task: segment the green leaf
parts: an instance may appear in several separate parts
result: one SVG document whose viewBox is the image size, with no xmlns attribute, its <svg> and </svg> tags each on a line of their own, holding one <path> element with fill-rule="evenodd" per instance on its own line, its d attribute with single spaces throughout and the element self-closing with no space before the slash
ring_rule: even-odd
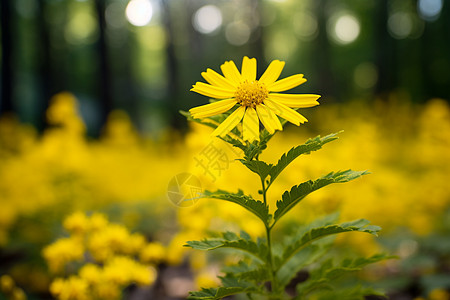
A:
<svg viewBox="0 0 450 300">
<path fill-rule="evenodd" d="M 202 289 L 201 291 L 195 292 L 190 292 L 188 297 L 187 298 L 187 299 L 196 300 L 218 300 L 223 298 L 229 296 L 241 293 L 249 292 L 251 290 L 241 287 L 220 287 L 218 288 L 214 288 Z"/>
<path fill-rule="evenodd" d="M 214 192 L 208 191 L 203 192 L 203 196 L 208 198 L 219 199 L 235 203 L 241 206 L 255 215 L 265 223 L 263 224 L 268 224 L 271 217 L 268 206 L 261 201 L 252 199 L 250 196 L 246 196 L 240 189 L 237 193 L 229 193 L 223 190 L 219 190 Z"/>
<path fill-rule="evenodd" d="M 293 255 L 289 262 L 284 264 L 278 271 L 276 275 L 280 285 L 284 287 L 288 285 L 293 278 L 295 278 L 298 272 L 303 269 L 307 266 L 315 262 L 325 255 L 327 254 L 333 243 L 333 241 L 327 241 L 322 242 L 322 239 L 319 243 L 315 243 L 309 246 L 302 249 Z"/>
<path fill-rule="evenodd" d="M 276 165 L 266 163 L 262 161 L 249 159 L 247 158 L 238 160 L 253 172 L 257 174 L 264 180 L 270 175 L 270 179 L 268 183 L 267 188 L 271 185 L 281 172 L 294 160 L 299 156 L 303 154 L 308 154 L 312 151 L 319 150 L 325 144 L 334 140 L 338 139 L 337 134 L 339 133 L 335 133 L 322 137 L 318 136 L 312 139 L 308 139 L 304 144 L 296 147 L 291 148 L 287 153 L 283 154 Z"/>
<path fill-rule="evenodd" d="M 251 240 L 247 233 L 242 232 L 240 237 L 232 232 L 226 232 L 222 234 L 223 238 L 211 238 L 205 239 L 201 241 L 188 241 L 186 246 L 199 250 L 212 250 L 220 248 L 232 248 L 236 249 L 241 250 L 247 253 L 261 261 L 266 261 L 268 252 L 267 246 L 263 243 L 257 243 Z"/>
<path fill-rule="evenodd" d="M 224 277 L 220 277 L 222 282 L 223 286 L 218 288 L 207 288 L 209 289 L 202 288 L 202 290 L 197 292 L 191 292 L 187 299 L 200 299 L 217 300 L 229 296 L 242 293 L 261 293 L 261 289 L 253 284 L 248 282 L 244 280 L 239 279 L 230 275 Z"/>
<path fill-rule="evenodd" d="M 239 148 L 239 149 L 243 150 L 244 154 L 244 159 L 242 160 L 248 161 L 252 161 L 256 157 L 257 157 L 267 148 L 267 144 L 269 140 L 273 137 L 273 134 L 268 133 L 267 130 L 262 130 L 260 134 L 260 141 L 255 141 L 251 143 L 245 142 L 240 141 L 242 140 L 235 139 L 228 135 L 222 138 L 221 139 L 235 147 Z M 237 133 L 237 135 L 240 136 L 240 132 Z"/>
<path fill-rule="evenodd" d="M 299 251 L 309 244 L 314 241 L 328 236 L 346 232 L 352 232 L 352 231 L 369 233 L 376 236 L 378 232 L 381 228 L 377 226 L 372 225 L 368 225 L 369 221 L 362 219 L 354 221 L 343 223 L 339 225 L 329 225 L 311 229 L 295 239 L 292 240 L 290 244 L 286 247 L 281 258 L 280 268 L 286 263 L 290 263 L 290 259 Z"/>
<path fill-rule="evenodd" d="M 392 256 L 388 256 L 384 254 L 377 254 L 367 258 L 361 257 L 350 259 L 346 259 L 342 261 L 337 265 L 334 265 L 332 259 L 327 260 L 318 268 L 311 271 L 308 280 L 297 285 L 297 291 L 299 295 L 307 296 L 313 292 L 316 291 L 331 287 L 330 283 L 335 282 L 337 278 L 347 273 L 361 270 L 364 266 L 384 260 L 392 258 Z M 368 294 L 366 294 L 357 296 L 363 296 Z"/>
<path fill-rule="evenodd" d="M 272 166 L 272 164 L 270 170 L 268 173 L 263 179 L 268 175 L 270 175 L 270 180 L 268 186 L 270 186 L 273 182 L 284 169 L 294 160 L 299 156 L 303 154 L 310 154 L 310 152 L 315 151 L 321 149 L 323 145 L 334 140 L 338 139 L 338 133 L 334 133 L 323 137 L 318 136 L 314 138 L 308 140 L 303 144 L 292 148 L 286 153 L 281 156 L 276 165 Z"/>
<path fill-rule="evenodd" d="M 309 247 L 305 247 L 296 253 L 289 259 L 289 263 L 286 263 L 281 267 L 283 260 L 283 253 L 279 253 L 274 260 L 274 268 L 278 270 L 277 277 L 282 286 L 286 286 L 296 275 L 300 270 L 316 261 L 328 252 L 328 250 L 332 247 L 335 236 L 330 236 L 314 241 Z M 287 235 L 282 242 L 282 246 L 283 250 L 296 242 L 298 238 L 305 235 L 314 228 L 324 227 L 333 224 L 339 220 L 339 213 L 336 212 L 317 219 L 310 223 L 309 224 L 297 226 L 296 231 Z"/>
<path fill-rule="evenodd" d="M 243 261 L 239 261 L 239 263 L 237 264 L 225 267 L 222 271 L 228 275 L 234 277 L 238 279 L 256 283 L 257 284 L 271 280 L 270 279 L 270 273 L 265 265 L 250 265 Z"/>
<path fill-rule="evenodd" d="M 270 172 L 272 165 L 266 163 L 262 161 L 257 160 L 253 160 L 249 161 L 244 159 L 239 159 L 240 162 L 248 168 L 248 169 L 257 174 L 264 180 Z"/>
<path fill-rule="evenodd" d="M 351 180 L 355 179 L 368 173 L 365 171 L 359 171 L 345 170 L 347 171 L 332 172 L 314 181 L 308 181 L 296 186 L 292 187 L 290 191 L 286 191 L 282 196 L 282 200 L 278 200 L 276 204 L 277 209 L 274 213 L 274 222 L 272 226 L 285 214 L 290 210 L 304 198 L 309 194 L 323 187 L 333 183 L 340 183 L 347 182 Z"/>
</svg>

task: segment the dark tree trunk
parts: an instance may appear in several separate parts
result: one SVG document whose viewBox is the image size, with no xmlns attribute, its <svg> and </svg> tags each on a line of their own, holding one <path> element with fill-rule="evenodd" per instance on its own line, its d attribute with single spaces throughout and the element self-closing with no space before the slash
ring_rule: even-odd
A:
<svg viewBox="0 0 450 300">
<path fill-rule="evenodd" d="M 391 90 L 396 86 L 397 68 L 395 57 L 395 41 L 389 36 L 387 27 L 388 21 L 388 1 L 377 1 L 376 10 L 373 21 L 375 25 L 374 39 L 375 49 L 375 62 L 378 69 L 378 80 L 375 89 L 375 94 L 382 98 L 386 98 Z"/>
<path fill-rule="evenodd" d="M 45 0 L 38 0 L 38 11 L 39 15 L 37 21 L 37 29 L 39 36 L 40 45 L 38 47 L 38 63 L 40 90 L 41 93 L 40 98 L 40 107 L 38 124 L 36 124 L 38 128 L 42 130 L 47 124 L 45 113 L 49 105 L 50 99 L 54 94 L 58 92 L 54 76 L 54 71 L 52 67 L 51 45 L 50 40 L 49 29 L 45 20 L 45 11 L 46 7 Z"/>
<path fill-rule="evenodd" d="M 264 66 L 266 66 L 266 62 L 264 60 L 264 34 L 263 27 L 259 25 L 255 30 L 254 34 L 255 38 L 253 45 L 252 43 L 253 50 L 252 48 L 252 53 L 254 53 L 257 58 L 257 65 L 258 75 L 261 76 L 264 69 Z M 257 0 L 251 0 L 251 4 L 258 18 L 261 20 L 262 16 L 262 7 L 263 3 L 261 1 Z"/>
<path fill-rule="evenodd" d="M 321 86 L 320 90 L 322 90 L 324 96 L 337 96 L 335 88 L 335 80 L 331 68 L 332 61 L 331 60 L 330 49 L 330 45 L 327 34 L 327 21 L 326 8 L 328 1 L 326 0 L 318 0 L 316 3 L 316 10 L 318 18 L 319 33 L 315 47 L 315 51 L 317 59 L 315 61 L 316 67 L 318 71 L 319 77 L 319 81 Z"/>
<path fill-rule="evenodd" d="M 113 108 L 113 104 L 111 91 L 111 87 L 110 70 L 108 60 L 108 49 L 107 45 L 106 38 L 105 1 L 107 0 L 95 0 L 97 14 L 99 27 L 98 55 L 99 63 L 99 73 L 98 92 L 101 108 L 100 124 L 104 125 L 106 121 L 109 114 Z"/>
<path fill-rule="evenodd" d="M 13 49 L 12 39 L 13 31 L 13 18 L 11 18 L 12 11 L 11 8 L 11 4 L 12 0 L 1 0 L 0 3 L 1 37 L 2 49 L 2 65 L 1 76 L 2 80 L 1 87 L 0 112 L 0 115 L 4 113 L 11 112 L 14 110 L 12 96 L 13 98 L 14 70 L 12 65 L 13 57 L 12 53 Z"/>
<path fill-rule="evenodd" d="M 178 97 L 179 95 L 178 91 L 179 87 L 178 76 L 178 65 L 175 50 L 175 46 L 173 41 L 174 35 L 174 30 L 173 25 L 171 21 L 172 16 L 171 16 L 169 0 L 162 0 L 163 6 L 163 20 L 164 26 L 166 30 L 168 39 L 166 49 L 167 60 L 168 82 L 168 91 L 167 95 L 168 99 L 168 107 L 171 127 L 178 129 L 181 129 L 183 124 L 181 120 L 180 114 L 178 113 L 179 109 Z"/>
</svg>

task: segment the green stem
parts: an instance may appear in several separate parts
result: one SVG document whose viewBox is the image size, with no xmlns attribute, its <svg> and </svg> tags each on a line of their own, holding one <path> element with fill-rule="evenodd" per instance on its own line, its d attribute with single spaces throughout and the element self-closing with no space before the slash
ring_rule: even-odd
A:
<svg viewBox="0 0 450 300">
<path fill-rule="evenodd" d="M 272 226 L 269 226 L 269 224 L 265 223 L 266 233 L 267 238 L 268 254 L 267 261 L 270 272 L 271 280 L 271 294 L 268 298 L 275 300 L 280 299 L 279 295 L 277 279 L 276 278 L 276 274 L 273 263 L 272 245 L 271 240 L 271 232 Z M 263 178 L 261 178 L 261 182 L 263 195 L 263 200 L 265 205 L 267 205 L 267 189 Z"/>
</svg>

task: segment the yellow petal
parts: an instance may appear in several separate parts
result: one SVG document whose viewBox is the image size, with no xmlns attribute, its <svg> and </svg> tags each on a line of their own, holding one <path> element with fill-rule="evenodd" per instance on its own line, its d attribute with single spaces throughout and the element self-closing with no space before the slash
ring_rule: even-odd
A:
<svg viewBox="0 0 450 300">
<path fill-rule="evenodd" d="M 215 86 L 224 88 L 228 89 L 232 89 L 236 88 L 237 85 L 233 84 L 233 82 L 226 78 L 221 75 L 213 70 L 208 68 L 206 72 L 202 72 L 201 74 L 204 79 L 209 83 Z"/>
<path fill-rule="evenodd" d="M 277 116 L 268 108 L 264 105 L 260 104 L 256 106 L 256 110 L 259 118 L 264 126 L 268 131 L 271 135 L 272 134 L 278 129 L 279 130 L 283 130 L 282 126 Z"/>
<path fill-rule="evenodd" d="M 246 56 L 244 56 L 242 64 L 242 77 L 250 82 L 252 82 L 256 80 L 257 65 L 257 62 L 255 58 L 250 59 Z"/>
<path fill-rule="evenodd" d="M 220 99 L 224 99 L 229 98 L 234 96 L 235 90 L 233 89 L 228 89 L 211 85 L 202 82 L 198 82 L 192 87 L 191 91 L 213 98 Z"/>
<path fill-rule="evenodd" d="M 213 116 L 227 111 L 233 107 L 236 103 L 236 99 L 225 99 L 227 100 L 222 100 L 218 101 L 208 104 L 192 108 L 189 111 L 194 118 L 203 118 Z"/>
<path fill-rule="evenodd" d="M 212 134 L 215 136 L 224 136 L 234 128 L 242 119 L 244 115 L 245 111 L 245 107 L 241 106 L 237 109 L 229 116 L 216 128 Z"/>
<path fill-rule="evenodd" d="M 259 140 L 259 121 L 258 116 L 254 108 L 250 107 L 249 106 L 246 110 L 243 121 L 243 139 L 246 141 L 252 142 L 255 140 Z"/>
<path fill-rule="evenodd" d="M 264 104 L 276 114 L 281 117 L 294 124 L 298 126 L 301 123 L 307 122 L 307 119 L 303 116 L 294 110 L 281 103 L 273 101 L 269 99 L 265 99 Z"/>
<path fill-rule="evenodd" d="M 272 84 L 277 80 L 281 73 L 284 67 L 285 63 L 285 62 L 277 60 L 273 60 L 270 64 L 266 70 L 260 78 L 259 81 L 260 82 L 264 83 L 266 86 L 270 86 Z"/>
<path fill-rule="evenodd" d="M 321 97 L 320 95 L 310 94 L 282 94 L 272 93 L 268 95 L 268 98 L 272 100 L 285 105 L 289 107 L 296 108 L 301 108 L 312 107 L 320 104 L 317 100 Z"/>
<path fill-rule="evenodd" d="M 280 80 L 275 82 L 272 84 L 267 86 L 267 89 L 272 92 L 276 92 L 285 91 L 293 88 L 307 81 L 304 77 L 303 79 L 303 74 L 296 74 Z"/>
<path fill-rule="evenodd" d="M 226 78 L 233 82 L 233 84 L 237 86 L 238 85 L 242 82 L 242 77 L 233 61 L 228 61 L 221 65 L 222 74 L 223 73 L 225 77 Z"/>
</svg>

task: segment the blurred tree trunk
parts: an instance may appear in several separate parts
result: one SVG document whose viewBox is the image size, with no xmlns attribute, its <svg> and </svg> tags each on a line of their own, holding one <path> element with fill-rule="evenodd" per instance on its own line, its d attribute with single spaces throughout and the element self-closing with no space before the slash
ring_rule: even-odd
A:
<svg viewBox="0 0 450 300">
<path fill-rule="evenodd" d="M 327 34 L 327 23 L 328 17 L 326 14 L 326 8 L 328 4 L 328 0 L 317 0 L 315 4 L 316 11 L 318 19 L 319 34 L 317 40 L 315 51 L 317 59 L 315 61 L 319 76 L 320 86 L 324 96 L 336 96 L 335 81 L 331 67 L 332 61 L 330 50 L 330 43 Z"/>
<path fill-rule="evenodd" d="M 178 113 L 180 106 L 178 102 L 179 93 L 178 68 L 178 64 L 176 55 L 175 50 L 175 46 L 173 41 L 174 37 L 174 30 L 173 26 L 172 21 L 173 16 L 171 14 L 169 0 L 162 0 L 162 6 L 163 22 L 167 35 L 167 44 L 166 48 L 167 64 L 167 77 L 168 83 L 167 88 L 168 108 L 169 116 L 170 120 L 169 121 L 171 126 L 176 129 L 181 129 L 183 124 L 181 118 L 180 114 Z"/>
<path fill-rule="evenodd" d="M 101 106 L 100 119 L 100 124 L 103 125 L 106 123 L 107 118 L 109 114 L 113 108 L 113 104 L 111 90 L 111 85 L 110 70 L 108 60 L 108 48 L 106 40 L 106 26 L 105 11 L 106 7 L 105 2 L 107 0 L 95 0 L 95 5 L 96 9 L 99 28 L 98 53 L 99 64 L 98 89 L 98 93 Z"/>
<path fill-rule="evenodd" d="M 49 30 L 45 18 L 46 5 L 45 0 L 38 0 L 38 10 L 37 29 L 39 36 L 40 46 L 37 50 L 39 53 L 38 57 L 40 89 L 41 95 L 39 116 L 37 127 L 42 130 L 47 124 L 45 113 L 49 105 L 50 98 L 58 91 L 56 87 L 51 53 L 51 47 Z"/>
<path fill-rule="evenodd" d="M 388 93 L 392 91 L 395 86 L 397 86 L 397 63 L 395 60 L 395 42 L 392 37 L 388 33 L 388 1 L 376 1 L 376 10 L 373 15 L 374 17 L 373 21 L 375 25 L 374 39 L 375 51 L 375 62 L 378 69 L 378 80 L 375 89 L 375 95 L 380 97 L 383 99 L 387 99 Z"/>
<path fill-rule="evenodd" d="M 252 44 L 253 48 L 251 52 L 254 53 L 257 58 L 257 69 L 259 73 L 264 69 L 266 65 L 264 53 L 264 31 L 262 26 L 258 25 L 254 32 L 255 40 Z M 251 0 L 251 6 L 254 10 L 255 14 L 257 14 L 257 18 L 261 21 L 262 18 L 263 2 L 258 0 Z M 263 74 L 258 74 L 261 75 Z"/>
<path fill-rule="evenodd" d="M 12 0 L 0 0 L 0 16 L 1 32 L 2 54 L 2 67 L 1 74 L 2 78 L 1 87 L 0 112 L 0 115 L 9 112 L 13 112 L 13 102 L 12 97 L 14 78 L 14 70 L 12 65 L 13 57 L 12 53 L 13 49 L 12 41 L 13 27 L 13 18 L 11 18 L 12 11 L 11 6 Z"/>
</svg>

